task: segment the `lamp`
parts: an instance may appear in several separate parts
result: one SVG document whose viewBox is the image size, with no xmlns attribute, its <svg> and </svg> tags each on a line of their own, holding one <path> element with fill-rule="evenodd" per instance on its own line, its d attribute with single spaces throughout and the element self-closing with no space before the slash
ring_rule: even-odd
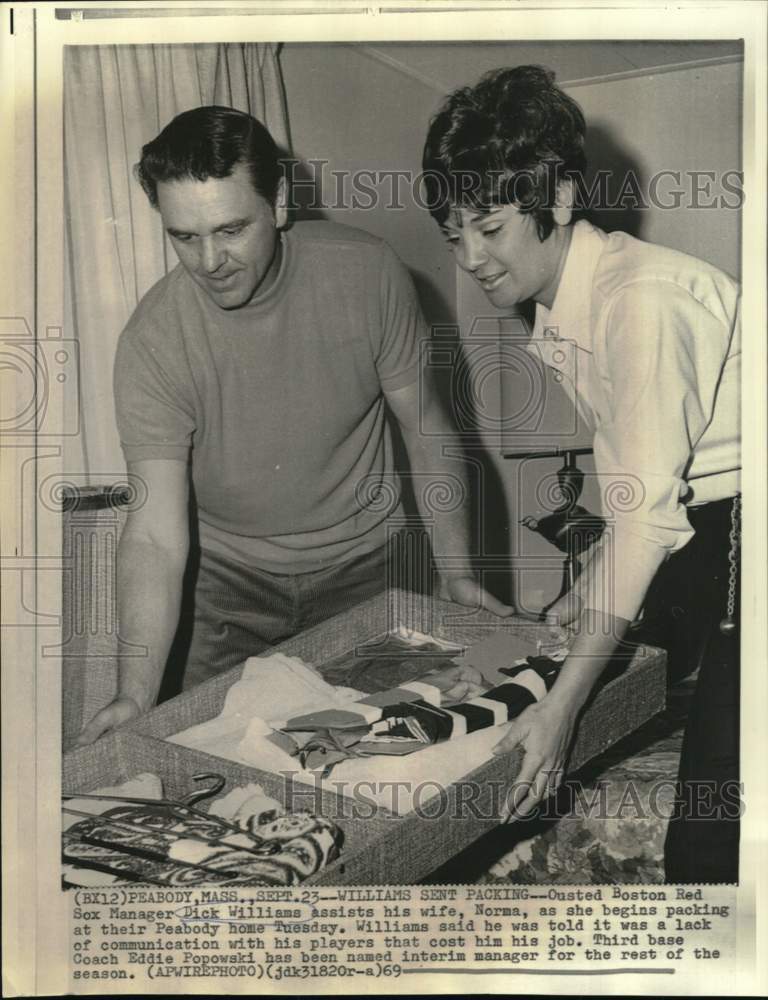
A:
<svg viewBox="0 0 768 1000">
<path fill-rule="evenodd" d="M 578 467 L 576 459 L 579 454 L 592 454 L 592 448 L 584 447 L 563 450 L 556 448 L 546 451 L 505 452 L 505 458 L 527 459 L 552 458 L 563 454 L 564 462 L 557 474 L 558 487 L 562 501 L 555 510 L 540 519 L 526 514 L 520 521 L 525 527 L 539 534 L 561 551 L 566 554 L 561 588 L 556 598 L 543 611 L 547 610 L 572 588 L 581 570 L 578 556 L 592 546 L 602 535 L 605 525 L 604 518 L 592 513 L 577 503 L 583 489 L 584 473 Z"/>
</svg>

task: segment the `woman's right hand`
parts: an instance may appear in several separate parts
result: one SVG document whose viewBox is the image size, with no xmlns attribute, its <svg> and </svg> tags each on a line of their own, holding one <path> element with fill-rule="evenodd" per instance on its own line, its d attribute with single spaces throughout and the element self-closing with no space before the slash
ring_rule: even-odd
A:
<svg viewBox="0 0 768 1000">
<path fill-rule="evenodd" d="M 495 755 L 504 755 L 520 747 L 525 751 L 520 770 L 507 793 L 506 807 L 502 812 L 502 821 L 508 821 L 528 815 L 545 798 L 554 793 L 562 782 L 569 753 L 574 737 L 578 712 L 575 706 L 558 698 L 553 689 L 542 701 L 531 705 L 504 727 L 504 737 L 492 748 Z"/>
</svg>

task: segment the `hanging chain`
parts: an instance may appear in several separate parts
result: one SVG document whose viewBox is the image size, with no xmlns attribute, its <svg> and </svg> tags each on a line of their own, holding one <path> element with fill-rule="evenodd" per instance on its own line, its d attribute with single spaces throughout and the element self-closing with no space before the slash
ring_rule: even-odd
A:
<svg viewBox="0 0 768 1000">
<path fill-rule="evenodd" d="M 731 511 L 731 526 L 729 534 L 729 576 L 727 606 L 727 615 L 720 625 L 720 630 L 727 634 L 735 630 L 736 624 L 734 616 L 736 593 L 738 552 L 740 540 L 740 520 L 741 498 L 738 493 L 733 499 Z"/>
</svg>

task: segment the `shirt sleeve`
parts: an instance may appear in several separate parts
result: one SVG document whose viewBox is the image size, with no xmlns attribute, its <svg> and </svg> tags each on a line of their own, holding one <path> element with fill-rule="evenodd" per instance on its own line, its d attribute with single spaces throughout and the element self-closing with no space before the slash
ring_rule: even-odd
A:
<svg viewBox="0 0 768 1000">
<path fill-rule="evenodd" d="M 376 365 L 382 387 L 388 390 L 399 389 L 417 380 L 420 374 L 422 345 L 430 337 L 413 282 L 406 268 L 392 250 L 385 244 L 380 277 L 380 305 L 381 327 L 374 345 Z"/>
<path fill-rule="evenodd" d="M 195 427 L 194 409 L 158 359 L 158 352 L 133 330 L 126 330 L 119 339 L 114 368 L 114 391 L 117 426 L 126 462 L 154 458 L 187 461 Z"/>
<path fill-rule="evenodd" d="M 598 368 L 608 390 L 609 410 L 596 431 L 593 448 L 606 530 L 597 564 L 604 579 L 591 582 L 593 591 L 587 599 L 587 606 L 630 620 L 636 618 L 654 574 L 668 554 L 683 547 L 694 536 L 682 500 L 689 490 L 685 477 L 696 446 L 712 418 L 717 387 L 727 355 L 729 329 L 689 292 L 670 281 L 654 280 L 637 281 L 621 290 L 609 303 L 608 314 L 595 343 Z"/>
</svg>

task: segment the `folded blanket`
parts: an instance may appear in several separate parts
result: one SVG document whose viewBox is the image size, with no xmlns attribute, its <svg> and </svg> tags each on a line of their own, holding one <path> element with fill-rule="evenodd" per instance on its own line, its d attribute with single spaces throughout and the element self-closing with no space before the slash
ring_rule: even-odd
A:
<svg viewBox="0 0 768 1000">
<path fill-rule="evenodd" d="M 254 763 L 238 755 L 238 747 L 245 737 L 254 717 L 261 720 L 282 719 L 286 716 L 310 711 L 318 705 L 330 706 L 346 704 L 361 696 L 361 692 L 348 688 L 334 686 L 325 682 L 316 670 L 299 659 L 277 653 L 266 657 L 252 657 L 246 661 L 241 678 L 229 689 L 221 713 L 216 717 L 167 737 L 167 741 L 236 761 Z M 267 747 L 263 770 L 274 770 L 267 764 L 275 760 Z M 284 763 L 283 757 L 278 757 L 276 762 Z M 289 766 L 296 766 L 289 758 Z"/>
</svg>

